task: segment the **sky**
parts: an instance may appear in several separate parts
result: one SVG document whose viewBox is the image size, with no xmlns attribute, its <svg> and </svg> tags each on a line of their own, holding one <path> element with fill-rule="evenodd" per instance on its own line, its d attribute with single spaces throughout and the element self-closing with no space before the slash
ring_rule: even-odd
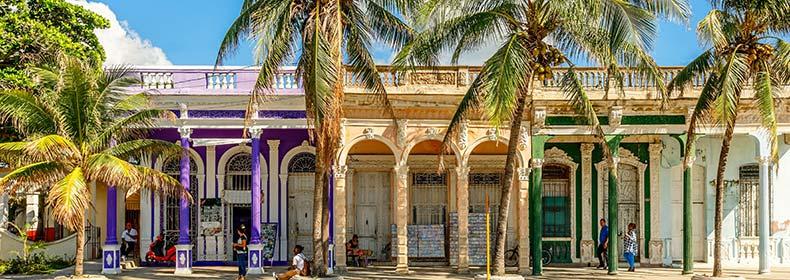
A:
<svg viewBox="0 0 790 280">
<path fill-rule="evenodd" d="M 67 0 L 74 3 L 81 5 L 109 19 L 112 28 L 96 32 L 107 53 L 106 65 L 125 63 L 139 65 L 214 65 L 217 50 L 227 28 L 238 14 L 242 0 L 133 0 Z M 664 66 L 685 65 L 701 52 L 701 46 L 696 42 L 695 25 L 711 8 L 706 0 L 691 0 L 692 16 L 688 24 L 679 24 L 668 22 L 661 22 L 658 29 L 658 36 L 654 45 L 653 55 L 658 64 Z M 247 66 L 254 64 L 253 42 L 247 42 L 237 50 L 236 54 L 226 61 L 225 65 Z M 496 46 L 492 44 L 479 51 L 464 56 L 458 64 L 480 65 Z M 373 51 L 377 64 L 388 64 L 393 56 L 389 50 L 374 46 Z"/>
</svg>

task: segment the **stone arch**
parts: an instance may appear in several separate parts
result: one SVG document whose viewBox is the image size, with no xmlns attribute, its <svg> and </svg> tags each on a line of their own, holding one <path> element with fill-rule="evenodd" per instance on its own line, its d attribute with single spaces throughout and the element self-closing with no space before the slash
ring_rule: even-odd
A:
<svg viewBox="0 0 790 280">
<path fill-rule="evenodd" d="M 399 161 L 398 161 L 396 157 L 396 161 L 402 166 L 406 165 L 411 152 L 414 147 L 419 144 L 426 141 L 437 141 L 442 142 L 444 135 L 433 134 L 435 135 L 423 135 L 412 139 L 409 143 L 403 150 Z M 456 160 L 456 164 L 462 163 L 462 154 L 459 148 L 455 143 L 451 141 L 450 143 L 450 147 L 453 152 L 454 156 Z"/>
<path fill-rule="evenodd" d="M 294 157 L 302 153 L 309 153 L 314 155 L 316 154 L 316 150 L 314 146 L 309 145 L 308 141 L 304 140 L 302 144 L 289 150 L 283 157 L 280 164 L 280 171 L 281 177 L 283 174 L 288 175 L 288 168 L 289 164 Z"/>
<path fill-rule="evenodd" d="M 622 147 L 618 149 L 619 155 L 619 161 L 618 165 L 629 165 L 636 169 L 638 174 L 637 175 L 638 180 L 637 189 L 638 196 L 637 196 L 639 208 L 638 227 L 644 227 L 646 222 L 644 213 L 645 209 L 644 204 L 644 197 L 645 193 L 644 189 L 645 183 L 645 172 L 648 166 L 640 161 L 638 157 L 629 150 Z M 605 159 L 595 164 L 598 175 L 598 218 L 609 218 L 603 216 L 604 210 L 604 204 L 603 189 L 608 187 L 604 182 L 605 176 L 608 176 L 608 172 L 604 171 L 608 170 L 608 161 Z M 638 228 L 637 231 L 639 235 L 639 248 L 646 248 L 647 244 L 646 244 L 644 228 Z M 640 257 L 640 263 L 644 263 L 649 261 L 649 258 Z M 645 255 L 640 252 L 641 256 Z"/>
<path fill-rule="evenodd" d="M 461 158 L 465 164 L 468 162 L 475 148 L 481 144 L 491 141 L 495 141 L 506 145 L 510 144 L 508 138 L 502 136 L 498 136 L 494 138 L 488 136 L 484 136 L 476 139 L 471 143 L 469 144 L 467 148 L 464 152 Z M 524 158 L 521 152 L 518 148 L 516 153 L 517 157 L 517 163 L 518 163 L 517 167 L 525 167 L 529 165 L 524 162 Z"/>
<path fill-rule="evenodd" d="M 578 165 L 565 151 L 557 147 L 552 147 L 552 148 L 544 150 L 544 161 L 543 168 L 550 164 L 553 165 L 559 165 L 568 168 L 569 172 L 569 208 L 571 216 L 570 219 L 570 233 L 571 243 L 570 250 L 572 262 L 576 262 L 576 246 L 575 246 L 577 238 L 576 233 L 576 215 L 581 215 L 581 213 L 576 213 L 576 180 L 577 180 L 576 176 Z"/>
<path fill-rule="evenodd" d="M 218 178 L 222 177 L 221 181 L 219 185 L 224 189 L 224 182 L 225 170 L 227 169 L 227 165 L 231 158 L 237 154 L 242 153 L 251 153 L 252 150 L 250 146 L 244 145 L 238 145 L 229 149 L 223 153 L 218 162 L 217 170 L 217 174 Z M 260 154 L 260 160 L 261 183 L 263 187 L 268 181 L 266 178 L 268 177 L 268 165 L 264 156 Z"/>
<path fill-rule="evenodd" d="M 337 161 L 337 165 L 340 166 L 346 165 L 347 158 L 350 151 L 353 146 L 358 143 L 367 140 L 376 140 L 386 145 L 390 150 L 395 158 L 396 163 L 400 162 L 400 149 L 389 139 L 380 135 L 374 134 L 364 134 L 353 138 L 344 145 L 338 156 Z"/>
<path fill-rule="evenodd" d="M 191 146 L 188 150 L 191 159 L 196 163 L 197 168 L 194 172 L 190 172 L 199 175 L 205 175 L 205 165 L 203 160 L 197 152 Z M 163 166 L 166 160 L 168 160 L 171 158 L 158 157 L 155 163 L 154 168 L 159 171 L 162 171 Z"/>
</svg>

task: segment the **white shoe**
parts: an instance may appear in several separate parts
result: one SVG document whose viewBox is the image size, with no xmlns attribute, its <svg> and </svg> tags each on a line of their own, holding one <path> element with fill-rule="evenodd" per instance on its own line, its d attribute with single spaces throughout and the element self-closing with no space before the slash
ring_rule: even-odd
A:
<svg viewBox="0 0 790 280">
<path fill-rule="evenodd" d="M 274 272 L 272 272 L 272 276 L 276 279 L 277 279 L 277 274 Z"/>
</svg>

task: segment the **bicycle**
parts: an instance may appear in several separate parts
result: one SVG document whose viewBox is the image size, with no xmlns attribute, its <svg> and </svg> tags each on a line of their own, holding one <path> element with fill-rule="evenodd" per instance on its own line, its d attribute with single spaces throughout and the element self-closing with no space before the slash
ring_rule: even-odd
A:
<svg viewBox="0 0 790 280">
<path fill-rule="evenodd" d="M 518 245 L 513 248 L 506 251 L 504 255 L 505 261 L 506 266 L 517 266 L 519 262 L 519 249 Z M 541 261 L 543 266 L 550 264 L 552 259 L 552 252 L 548 249 L 542 249 L 542 256 Z M 530 266 L 532 263 L 532 256 L 530 256 Z"/>
</svg>

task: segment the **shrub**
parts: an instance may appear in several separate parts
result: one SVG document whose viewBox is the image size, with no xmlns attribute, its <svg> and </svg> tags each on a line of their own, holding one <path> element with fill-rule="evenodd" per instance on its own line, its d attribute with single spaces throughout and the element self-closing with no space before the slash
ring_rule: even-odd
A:
<svg viewBox="0 0 790 280">
<path fill-rule="evenodd" d="M 60 269 L 66 268 L 74 264 L 74 260 L 72 259 L 61 257 L 50 257 L 40 253 L 30 255 L 27 259 L 19 256 L 13 259 L 6 261 L 0 261 L 0 275 L 15 274 L 47 274 Z"/>
</svg>

